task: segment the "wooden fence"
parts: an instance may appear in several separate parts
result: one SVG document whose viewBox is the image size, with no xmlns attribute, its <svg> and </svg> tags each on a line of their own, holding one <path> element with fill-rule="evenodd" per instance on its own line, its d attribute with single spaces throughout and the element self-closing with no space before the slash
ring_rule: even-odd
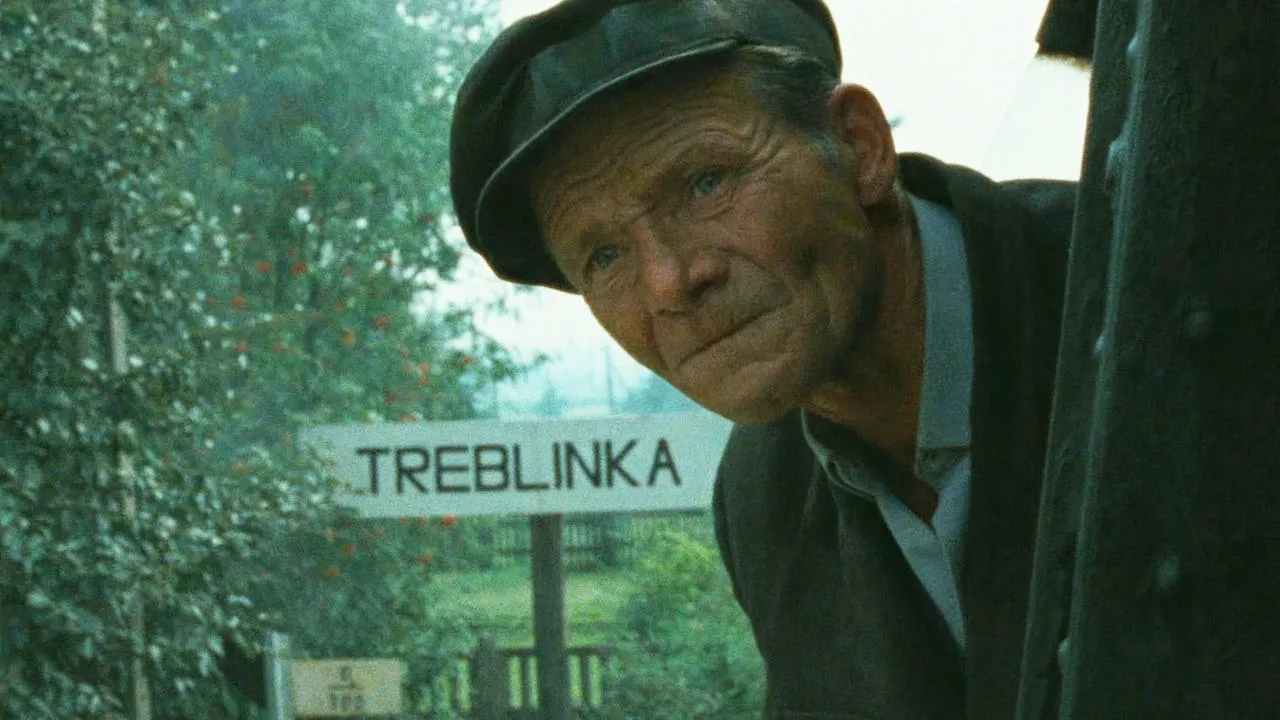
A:
<svg viewBox="0 0 1280 720">
<path fill-rule="evenodd" d="M 538 701 L 536 660 L 533 647 L 501 648 L 486 637 L 471 654 L 460 657 L 458 672 L 436 689 L 433 700 L 439 715 L 461 716 L 473 720 L 533 720 L 537 717 Z M 612 651 L 608 646 L 584 645 L 569 648 L 571 692 L 576 717 L 587 717 L 605 707 L 609 692 L 609 677 Z"/>
<path fill-rule="evenodd" d="M 711 524 L 708 512 L 701 511 L 678 513 L 616 515 L 608 514 L 567 516 L 564 525 L 564 561 L 567 569 L 574 571 L 588 571 L 625 564 L 632 561 L 650 545 L 650 540 L 657 534 L 669 529 L 679 530 L 700 538 L 705 534 L 709 540 Z M 527 558 L 530 551 L 529 527 L 526 521 L 518 520 L 504 523 L 494 530 L 491 541 L 495 551 L 501 555 L 516 558 Z"/>
</svg>

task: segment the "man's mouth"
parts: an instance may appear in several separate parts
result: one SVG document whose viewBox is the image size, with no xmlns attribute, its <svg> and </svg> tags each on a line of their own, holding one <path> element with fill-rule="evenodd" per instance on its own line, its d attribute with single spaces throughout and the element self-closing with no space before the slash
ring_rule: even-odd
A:
<svg viewBox="0 0 1280 720">
<path fill-rule="evenodd" d="M 743 321 L 729 326 L 726 331 L 713 334 L 678 361 L 676 365 L 677 370 L 683 369 L 686 364 L 740 333 L 754 324 L 767 315 L 768 310 L 754 315 Z"/>
</svg>

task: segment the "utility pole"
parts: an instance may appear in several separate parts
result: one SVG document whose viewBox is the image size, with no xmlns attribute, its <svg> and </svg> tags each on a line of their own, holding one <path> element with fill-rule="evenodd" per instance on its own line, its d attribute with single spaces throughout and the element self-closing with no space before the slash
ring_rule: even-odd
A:
<svg viewBox="0 0 1280 720">
<path fill-rule="evenodd" d="M 1090 130 L 1068 277 L 1068 293 L 1017 719 L 1173 718 L 1249 720 L 1280 717 L 1280 530 L 1280 263 L 1280 5 L 1252 0 L 1103 0 L 1098 17 Z"/>
<path fill-rule="evenodd" d="M 612 360 L 610 346 L 606 345 L 603 348 L 605 367 L 606 391 L 607 404 L 610 414 L 616 414 L 618 411 L 618 406 L 616 398 L 615 385 L 614 368 Z"/>
</svg>

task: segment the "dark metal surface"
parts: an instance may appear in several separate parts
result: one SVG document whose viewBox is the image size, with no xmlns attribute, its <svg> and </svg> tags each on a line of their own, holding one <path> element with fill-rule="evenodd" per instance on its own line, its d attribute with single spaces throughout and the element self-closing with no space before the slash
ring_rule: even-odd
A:
<svg viewBox="0 0 1280 720">
<path fill-rule="evenodd" d="M 1080 518 L 1080 494 L 1087 468 L 1086 447 L 1092 418 L 1098 343 L 1106 297 L 1113 214 L 1108 173 L 1109 158 L 1113 172 L 1118 156 L 1112 152 L 1113 142 L 1121 133 L 1129 105 L 1129 77 L 1123 60 L 1134 29 L 1131 2 L 1105 2 L 1100 18 L 1091 88 L 1089 123 L 1070 255 L 1062 335 L 1040 517 L 1018 712 L 1018 720 L 1039 720 L 1056 716 L 1060 678 L 1058 655 L 1066 634 Z"/>
<path fill-rule="evenodd" d="M 1067 310 L 1019 715 L 1022 720 L 1053 716 L 1055 657 L 1061 665 L 1061 716 L 1065 719 L 1199 718 L 1246 719 L 1280 716 L 1280 4 L 1251 0 L 1103 0 L 1086 171 L 1070 277 Z M 1076 517 L 1082 517 L 1070 596 L 1064 587 Z M 1126 54 L 1118 58 L 1116 32 L 1131 17 L 1134 23 Z M 1105 228 L 1099 188 L 1112 194 L 1113 227 Z M 1093 290 L 1105 278 L 1105 306 L 1099 315 Z M 1058 644 L 1069 606 L 1068 644 Z M 1083 350 L 1094 344 L 1092 363 Z"/>
<path fill-rule="evenodd" d="M 1095 21 L 1099 11 L 1100 0 L 1050 0 L 1036 37 L 1042 55 L 1063 56 L 1087 62 L 1091 60 L 1095 45 Z"/>
</svg>

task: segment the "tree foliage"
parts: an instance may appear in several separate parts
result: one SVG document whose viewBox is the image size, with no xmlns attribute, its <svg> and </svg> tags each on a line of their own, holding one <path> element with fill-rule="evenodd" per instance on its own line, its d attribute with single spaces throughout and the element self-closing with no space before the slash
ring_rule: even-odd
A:
<svg viewBox="0 0 1280 720">
<path fill-rule="evenodd" d="M 626 630 L 617 650 L 609 709 L 604 716 L 650 720 L 677 720 L 693 717 L 720 720 L 742 720 L 759 717 L 764 700 L 764 672 L 747 622 L 738 609 L 715 549 L 674 529 L 657 538 L 638 561 L 635 571 L 635 589 L 627 601 L 625 613 Z"/>
<path fill-rule="evenodd" d="M 418 297 L 450 279 L 458 256 L 447 235 L 444 146 L 452 87 L 492 28 L 486 0 L 412 3 L 237 0 L 226 3 L 9 0 L 0 9 L 0 333 L 0 577 L 0 715 L 18 718 L 105 717 L 125 713 L 130 662 L 143 659 L 158 717 L 213 717 L 218 712 L 218 663 L 230 646 L 252 647 L 266 627 L 311 628 L 315 654 L 371 652 L 370 642 L 431 643 L 445 653 L 462 630 L 431 608 L 428 554 L 442 551 L 445 533 L 356 523 L 331 508 L 318 463 L 296 445 L 296 428 L 321 421 L 470 417 L 486 410 L 475 399 L 517 369 L 497 345 L 474 330 L 465 312 L 433 313 L 415 309 Z"/>
<path fill-rule="evenodd" d="M 213 286 L 206 299 L 223 332 L 222 341 L 248 365 L 238 399 L 269 425 L 300 414 L 313 421 L 474 417 L 480 389 L 511 374 L 514 368 L 499 347 L 476 332 L 466 311 L 426 317 L 414 310 L 415 299 L 453 276 L 459 251 L 446 237 L 448 126 L 454 86 L 478 49 L 475 41 L 491 31 L 480 0 L 416 3 L 235 0 L 227 5 L 220 81 L 213 88 L 208 124 L 199 135 L 200 152 L 184 167 L 187 184 L 197 196 L 225 211 L 227 240 L 217 253 L 202 253 Z"/>
</svg>

